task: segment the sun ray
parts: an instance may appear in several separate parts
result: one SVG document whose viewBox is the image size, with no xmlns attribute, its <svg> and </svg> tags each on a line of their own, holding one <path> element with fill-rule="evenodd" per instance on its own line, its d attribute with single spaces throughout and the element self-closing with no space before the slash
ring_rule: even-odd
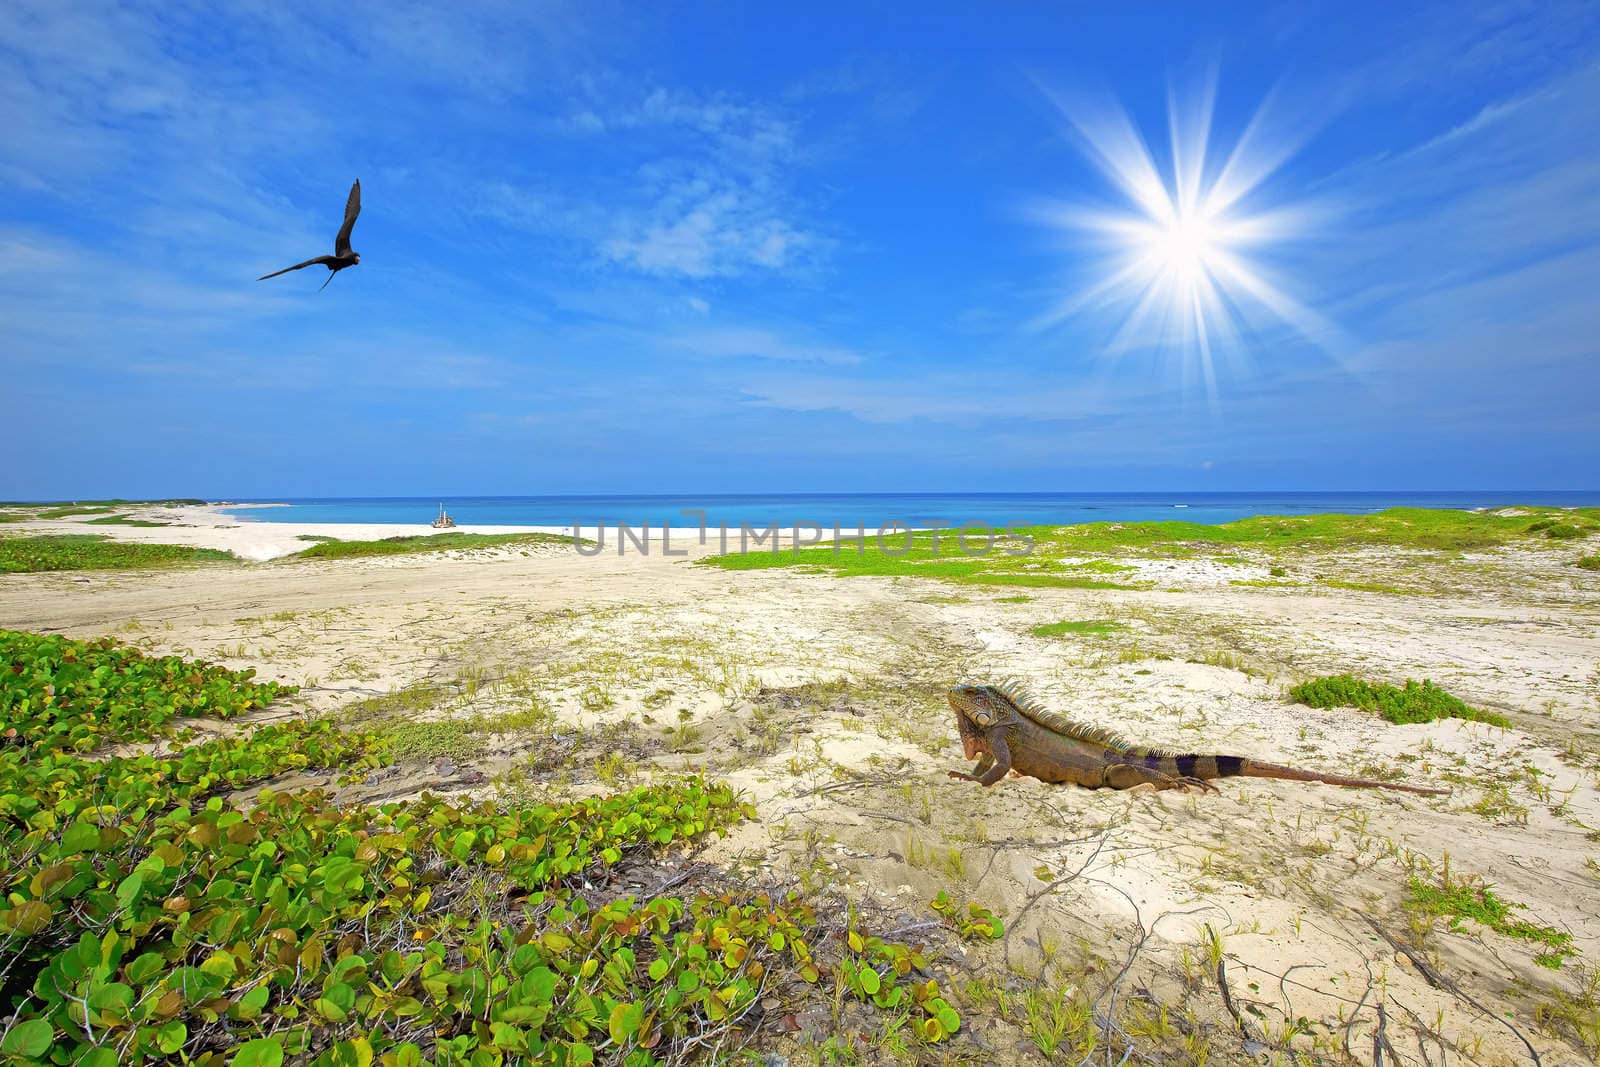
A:
<svg viewBox="0 0 1600 1067">
<path fill-rule="evenodd" d="M 1289 295 L 1246 255 L 1307 232 L 1316 217 L 1301 205 L 1256 205 L 1262 185 L 1296 152 L 1296 140 L 1271 134 L 1265 104 L 1254 114 L 1219 168 L 1207 166 L 1212 147 L 1216 82 L 1214 71 L 1186 102 L 1170 89 L 1166 103 L 1170 165 L 1164 173 L 1129 114 L 1112 100 L 1093 108 L 1050 94 L 1080 149 L 1128 203 L 1126 210 L 1109 210 L 1055 203 L 1034 212 L 1042 223 L 1098 245 L 1105 255 L 1098 279 L 1056 303 L 1035 325 L 1052 326 L 1093 310 L 1122 309 L 1107 348 L 1113 358 L 1138 349 L 1160 348 L 1183 353 L 1204 384 L 1207 400 L 1215 408 L 1219 399 L 1218 356 L 1233 369 L 1257 317 L 1275 321 L 1321 346 L 1336 334 L 1331 323 Z"/>
</svg>

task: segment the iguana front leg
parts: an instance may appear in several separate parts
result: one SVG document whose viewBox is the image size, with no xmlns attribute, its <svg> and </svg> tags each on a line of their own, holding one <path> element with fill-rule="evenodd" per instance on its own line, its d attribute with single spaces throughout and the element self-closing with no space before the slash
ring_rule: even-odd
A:
<svg viewBox="0 0 1600 1067">
<path fill-rule="evenodd" d="M 987 787 L 992 786 L 1002 779 L 1010 772 L 1012 761 L 1006 737 L 1006 726 L 996 726 L 985 733 L 986 752 L 974 769 L 974 774 L 950 772 L 952 776 L 968 780 L 974 780 Z"/>
<path fill-rule="evenodd" d="M 1215 786 L 1203 779 L 1173 776 L 1152 768 L 1127 764 L 1115 764 L 1104 769 L 1102 780 L 1105 786 L 1119 790 L 1128 789 L 1147 784 L 1158 790 L 1171 789 L 1186 789 L 1194 787 L 1213 792 L 1217 791 Z"/>
<path fill-rule="evenodd" d="M 969 781 L 981 781 L 982 777 L 995 763 L 994 757 L 989 752 L 983 752 L 971 773 L 960 771 L 951 771 L 947 772 L 951 778 Z"/>
</svg>

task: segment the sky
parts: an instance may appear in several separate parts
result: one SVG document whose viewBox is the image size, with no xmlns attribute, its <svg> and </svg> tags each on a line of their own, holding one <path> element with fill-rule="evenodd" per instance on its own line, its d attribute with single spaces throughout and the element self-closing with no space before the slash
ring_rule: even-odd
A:
<svg viewBox="0 0 1600 1067">
<path fill-rule="evenodd" d="M 6 435 L 0 499 L 185 496 L 224 498 L 732 492 L 1600 488 L 1600 5 L 1577 3 L 1000 4 L 756 3 L 473 2 L 230 3 L 9 0 L 0 9 L 0 374 Z M 1141 144 L 1164 197 L 1227 186 L 1233 199 L 1174 288 L 1111 285 L 1133 249 L 1175 264 L 1133 190 L 1113 178 Z M 330 251 L 352 180 L 360 178 L 364 205 L 351 242 L 363 259 L 320 292 L 321 266 L 258 282 L 259 275 Z M 1205 288 L 1206 348 L 1199 343 L 1186 284 Z"/>
</svg>

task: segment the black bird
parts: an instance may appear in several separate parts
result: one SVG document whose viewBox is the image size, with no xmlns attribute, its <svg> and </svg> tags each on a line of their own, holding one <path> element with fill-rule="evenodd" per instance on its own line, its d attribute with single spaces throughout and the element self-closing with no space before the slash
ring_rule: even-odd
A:
<svg viewBox="0 0 1600 1067">
<path fill-rule="evenodd" d="M 360 263 L 360 254 L 352 250 L 350 243 L 352 230 L 361 209 L 359 179 L 352 185 L 347 202 L 343 224 L 337 234 L 334 255 L 323 255 L 263 276 L 259 280 L 263 280 L 316 264 L 325 265 L 331 272 L 321 288 L 324 289 L 338 271 Z"/>
</svg>

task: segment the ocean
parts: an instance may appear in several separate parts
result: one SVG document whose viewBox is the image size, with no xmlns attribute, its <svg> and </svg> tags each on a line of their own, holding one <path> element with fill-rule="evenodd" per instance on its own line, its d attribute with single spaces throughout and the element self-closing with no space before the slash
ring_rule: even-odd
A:
<svg viewBox="0 0 1600 1067">
<path fill-rule="evenodd" d="M 708 525 L 764 527 L 776 521 L 782 529 L 808 522 L 830 527 L 878 529 L 894 522 L 913 527 L 978 523 L 994 526 L 1177 520 L 1214 525 L 1256 515 L 1298 515 L 1330 512 L 1360 514 L 1397 506 L 1468 509 L 1513 505 L 1600 506 L 1600 491 L 1504 491 L 1456 492 L 1234 492 L 1230 493 L 1122 492 L 831 494 L 748 494 L 285 499 L 250 501 L 286 505 L 268 508 L 238 508 L 229 512 L 242 521 L 317 523 L 431 523 L 441 504 L 460 525 L 616 526 L 698 526 L 700 518 L 685 511 L 704 510 Z"/>
</svg>

